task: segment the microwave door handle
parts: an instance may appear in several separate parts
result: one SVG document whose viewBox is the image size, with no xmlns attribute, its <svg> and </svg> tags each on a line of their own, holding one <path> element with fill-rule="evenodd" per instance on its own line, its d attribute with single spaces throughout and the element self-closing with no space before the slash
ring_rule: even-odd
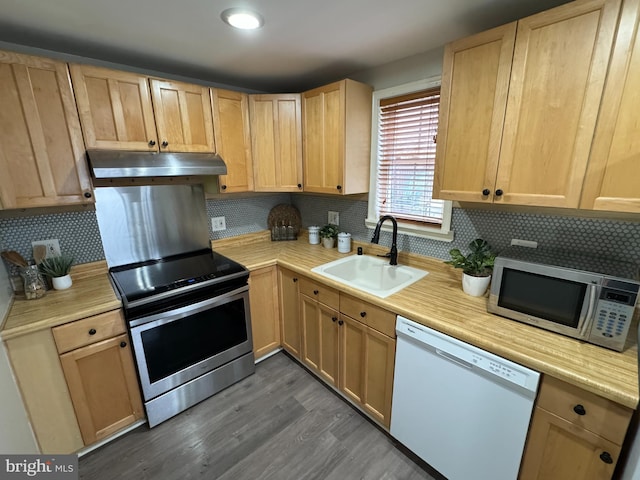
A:
<svg viewBox="0 0 640 480">
<path fill-rule="evenodd" d="M 582 326 L 580 330 L 580 338 L 585 338 L 586 330 L 592 323 L 592 317 L 594 313 L 597 296 L 597 285 L 591 284 L 589 287 L 589 301 L 587 313 L 583 321 Z"/>
</svg>

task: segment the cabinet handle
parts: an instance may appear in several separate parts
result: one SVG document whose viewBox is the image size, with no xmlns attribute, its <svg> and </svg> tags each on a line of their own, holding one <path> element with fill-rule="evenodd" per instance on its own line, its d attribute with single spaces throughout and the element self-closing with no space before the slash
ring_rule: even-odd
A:
<svg viewBox="0 0 640 480">
<path fill-rule="evenodd" d="M 483 196 L 487 196 L 491 194 L 490 190 L 485 188 L 484 190 L 483 188 L 482 194 Z"/>
<path fill-rule="evenodd" d="M 298 183 L 297 186 L 300 190 L 302 188 L 302 184 Z"/>
<path fill-rule="evenodd" d="M 586 414 L 586 411 L 583 405 L 579 404 L 578 404 L 574 406 L 573 409 L 576 414 L 581 415 L 581 416 Z"/>
<path fill-rule="evenodd" d="M 337 321 L 337 317 L 332 317 L 332 322 L 336 323 L 335 322 Z"/>
<path fill-rule="evenodd" d="M 360 315 L 362 318 L 366 317 L 367 314 L 366 311 L 362 311 L 361 313 L 360 311 Z"/>
<path fill-rule="evenodd" d="M 503 193 L 504 193 L 502 189 L 498 189 L 495 191 L 495 195 L 499 197 L 503 195 Z"/>
<path fill-rule="evenodd" d="M 314 290 L 313 293 L 314 295 L 318 295 L 319 293 L 319 291 L 318 290 Z"/>
<path fill-rule="evenodd" d="M 294 283 L 298 282 L 298 278 L 295 278 L 294 276 L 293 281 Z"/>
<path fill-rule="evenodd" d="M 88 199 L 92 197 L 92 193 L 90 192 L 84 192 L 84 197 Z"/>
<path fill-rule="evenodd" d="M 123 340 L 120 344 L 121 349 L 122 348 L 125 348 L 127 345 L 128 344 L 124 341 Z"/>
<path fill-rule="evenodd" d="M 343 322 L 345 321 L 341 320 L 337 323 L 341 326 L 345 323 Z"/>
<path fill-rule="evenodd" d="M 222 185 L 221 188 L 223 191 L 227 189 L 227 186 L 226 185 Z"/>
<path fill-rule="evenodd" d="M 167 147 L 169 145 L 168 141 L 164 140 L 161 145 L 163 146 L 161 147 Z"/>
<path fill-rule="evenodd" d="M 148 142 L 149 146 L 154 146 L 156 145 L 156 141 L 155 140 L 151 140 Z"/>
<path fill-rule="evenodd" d="M 338 191 L 339 189 L 339 191 L 342 190 L 342 186 L 341 185 L 337 185 L 336 187 Z"/>
<path fill-rule="evenodd" d="M 613 459 L 610 454 L 610 453 L 605 451 L 600 454 L 600 458 L 603 462 L 607 464 L 611 464 L 613 463 Z"/>
<path fill-rule="evenodd" d="M 95 335 L 97 333 L 96 329 L 92 328 L 91 328 L 88 333 L 90 334 L 88 335 Z"/>
</svg>

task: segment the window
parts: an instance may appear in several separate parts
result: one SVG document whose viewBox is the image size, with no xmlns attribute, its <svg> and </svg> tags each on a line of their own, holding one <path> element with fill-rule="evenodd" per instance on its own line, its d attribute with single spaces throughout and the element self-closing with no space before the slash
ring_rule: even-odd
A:
<svg viewBox="0 0 640 480">
<path fill-rule="evenodd" d="M 418 82 L 374 92 L 374 120 L 372 140 L 371 185 L 369 196 L 369 210 L 366 222 L 368 227 L 373 228 L 382 215 L 391 215 L 398 219 L 400 233 L 450 241 L 454 238 L 450 230 L 451 202 L 432 198 L 433 191 L 437 127 L 440 92 L 439 80 Z"/>
</svg>

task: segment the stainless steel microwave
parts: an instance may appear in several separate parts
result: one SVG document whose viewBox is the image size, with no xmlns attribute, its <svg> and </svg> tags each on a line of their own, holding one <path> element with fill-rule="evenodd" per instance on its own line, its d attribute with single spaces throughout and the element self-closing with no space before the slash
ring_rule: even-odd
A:
<svg viewBox="0 0 640 480">
<path fill-rule="evenodd" d="M 595 256 L 585 256 L 572 253 L 520 247 L 509 247 L 495 259 L 488 307 L 489 312 L 618 351 L 623 350 L 637 302 L 640 286 L 638 266 Z"/>
</svg>

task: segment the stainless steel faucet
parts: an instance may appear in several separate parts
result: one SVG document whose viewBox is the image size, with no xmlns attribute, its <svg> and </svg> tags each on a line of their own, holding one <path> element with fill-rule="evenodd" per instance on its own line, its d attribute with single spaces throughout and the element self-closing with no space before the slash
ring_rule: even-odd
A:
<svg viewBox="0 0 640 480">
<path fill-rule="evenodd" d="M 387 220 L 391 220 L 393 225 L 392 243 L 390 252 L 385 255 L 379 255 L 381 256 L 390 258 L 390 265 L 397 265 L 397 258 L 398 254 L 397 247 L 397 221 L 393 216 L 389 215 L 385 215 L 380 218 L 375 228 L 371 242 L 377 244 L 379 243 L 380 230 L 383 222 Z"/>
</svg>

